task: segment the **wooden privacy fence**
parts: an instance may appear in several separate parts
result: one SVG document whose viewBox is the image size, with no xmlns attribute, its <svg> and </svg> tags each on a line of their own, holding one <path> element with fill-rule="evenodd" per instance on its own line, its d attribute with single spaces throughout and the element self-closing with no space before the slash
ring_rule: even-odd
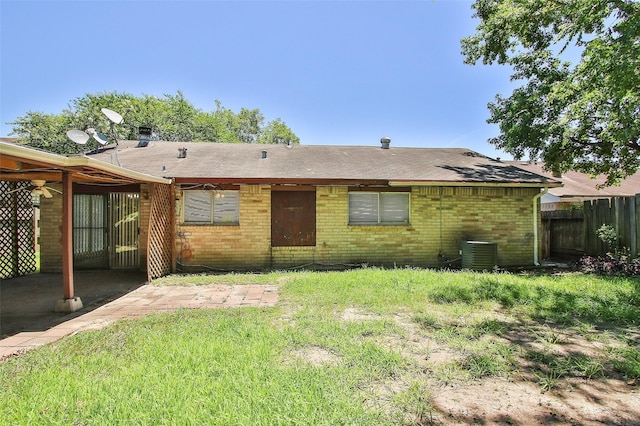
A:
<svg viewBox="0 0 640 426">
<path fill-rule="evenodd" d="M 575 258 L 584 255 L 584 211 L 581 209 L 571 209 L 569 210 L 556 210 L 542 211 L 542 252 L 543 258 Z"/>
<path fill-rule="evenodd" d="M 633 196 L 584 201 L 584 250 L 586 255 L 603 255 L 610 250 L 597 235 L 597 230 L 603 225 L 610 225 L 614 227 L 619 237 L 619 246 L 630 249 L 632 257 L 637 257 L 640 244 L 640 193 Z"/>
</svg>

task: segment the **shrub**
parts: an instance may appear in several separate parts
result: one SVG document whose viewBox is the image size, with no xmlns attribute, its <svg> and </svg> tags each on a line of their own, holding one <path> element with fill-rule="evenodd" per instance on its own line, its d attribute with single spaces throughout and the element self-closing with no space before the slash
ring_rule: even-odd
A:
<svg viewBox="0 0 640 426">
<path fill-rule="evenodd" d="M 609 251 L 605 256 L 590 256 L 582 257 L 577 264 L 578 268 L 584 272 L 605 275 L 640 276 L 640 258 L 632 258 L 630 251 L 627 247 L 620 247 L 619 236 L 612 225 L 604 224 L 595 232 L 597 236 L 607 247 Z"/>
<path fill-rule="evenodd" d="M 605 256 L 585 256 L 578 260 L 577 265 L 578 269 L 584 272 L 602 275 L 640 276 L 640 258 L 633 258 L 629 255 L 613 256 L 609 254 Z"/>
<path fill-rule="evenodd" d="M 596 231 L 596 234 L 601 241 L 606 244 L 607 248 L 617 254 L 619 246 L 619 237 L 615 229 L 612 225 L 604 224 Z"/>
</svg>

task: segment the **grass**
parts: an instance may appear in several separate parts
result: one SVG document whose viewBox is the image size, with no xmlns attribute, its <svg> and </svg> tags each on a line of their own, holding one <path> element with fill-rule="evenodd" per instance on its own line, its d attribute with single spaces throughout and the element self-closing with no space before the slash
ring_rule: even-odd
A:
<svg viewBox="0 0 640 426">
<path fill-rule="evenodd" d="M 34 270 L 28 273 L 31 274 L 40 273 L 40 252 L 36 250 L 35 255 L 35 263 Z M 14 257 L 4 256 L 0 258 L 0 263 L 5 265 L 9 264 L 13 265 L 16 260 Z M 26 260 L 22 254 L 19 259 L 21 265 L 28 265 L 33 260 L 27 256 Z M 8 276 L 0 275 L 0 279 L 4 279 L 9 277 L 13 275 L 7 274 Z M 9 268 L 9 270 L 13 270 L 13 268 Z M 6 270 L 2 272 L 7 272 Z"/>
<path fill-rule="evenodd" d="M 439 385 L 513 376 L 530 377 L 543 391 L 553 391 L 570 378 L 589 380 L 612 377 L 634 380 L 640 377 L 640 350 L 634 329 L 640 325 L 640 279 L 602 278 L 587 275 L 525 276 L 404 269 L 393 270 L 365 269 L 342 272 L 284 272 L 267 274 L 175 275 L 155 281 L 155 285 L 251 284 L 266 283 L 280 286 L 280 302 L 276 308 L 250 308 L 219 310 L 184 310 L 118 322 L 102 330 L 83 332 L 0 364 L 0 417 L 8 424 L 221 424 L 230 425 L 429 424 L 437 414 L 431 403 L 431 394 Z M 558 351 L 567 341 L 567 333 L 574 333 L 604 348 L 596 357 Z M 452 354 L 446 362 L 428 363 L 431 344 Z M 407 337 L 409 332 L 404 320 L 426 344 L 418 349 Z"/>
</svg>

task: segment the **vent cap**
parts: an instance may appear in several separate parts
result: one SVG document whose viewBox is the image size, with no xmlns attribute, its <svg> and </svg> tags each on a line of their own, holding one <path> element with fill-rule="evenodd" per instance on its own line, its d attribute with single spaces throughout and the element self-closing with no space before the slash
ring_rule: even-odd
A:
<svg viewBox="0 0 640 426">
<path fill-rule="evenodd" d="M 139 128 L 138 126 L 139 141 L 136 147 L 140 148 L 148 146 L 149 143 L 151 139 L 152 133 L 152 128 L 150 127 L 144 126 L 140 126 Z"/>
</svg>

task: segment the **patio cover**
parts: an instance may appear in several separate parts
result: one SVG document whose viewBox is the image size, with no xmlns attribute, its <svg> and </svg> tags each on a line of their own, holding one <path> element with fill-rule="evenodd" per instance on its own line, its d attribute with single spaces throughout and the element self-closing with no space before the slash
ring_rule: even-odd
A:
<svg viewBox="0 0 640 426">
<path fill-rule="evenodd" d="M 142 183 L 162 184 L 167 185 L 171 184 L 171 180 L 134 171 L 82 155 L 76 156 L 63 156 L 3 141 L 0 141 L 0 180 L 7 181 L 19 181 L 42 180 L 49 182 L 62 182 L 63 209 L 62 216 L 63 300 L 56 307 L 56 309 L 72 312 L 82 307 L 81 301 L 74 296 L 73 281 L 72 215 L 73 182 L 86 183 L 121 184 Z"/>
</svg>

